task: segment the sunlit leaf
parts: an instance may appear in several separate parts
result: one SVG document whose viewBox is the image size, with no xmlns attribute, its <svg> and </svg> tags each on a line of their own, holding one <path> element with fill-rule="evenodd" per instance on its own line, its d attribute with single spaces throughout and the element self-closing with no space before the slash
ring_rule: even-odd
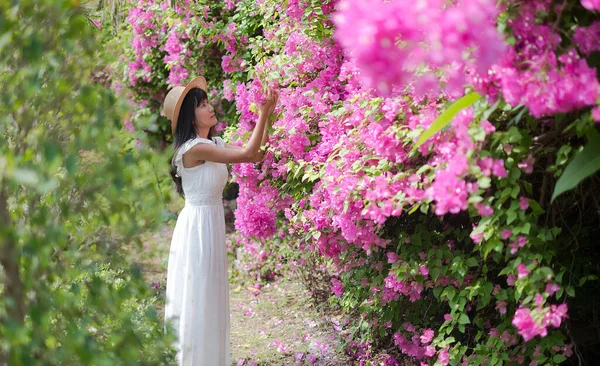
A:
<svg viewBox="0 0 600 366">
<path fill-rule="evenodd" d="M 423 132 L 416 143 L 416 147 L 420 146 L 436 133 L 449 124 L 458 113 L 472 105 L 482 97 L 477 92 L 471 92 L 456 101 L 443 112 L 439 116 L 426 131 Z"/>
</svg>

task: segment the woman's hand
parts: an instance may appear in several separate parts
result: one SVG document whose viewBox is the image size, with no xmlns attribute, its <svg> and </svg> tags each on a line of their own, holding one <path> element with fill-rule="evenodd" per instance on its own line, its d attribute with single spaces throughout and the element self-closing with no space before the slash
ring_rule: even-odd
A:
<svg viewBox="0 0 600 366">
<path fill-rule="evenodd" d="M 265 153 L 262 151 L 260 150 L 252 157 L 250 162 L 256 163 L 261 162 L 264 158 Z"/>
<path fill-rule="evenodd" d="M 269 87 L 268 89 L 267 87 L 267 94 L 265 100 L 261 105 L 260 108 L 260 112 L 268 117 L 273 113 L 279 98 L 279 91 L 273 88 Z"/>
</svg>

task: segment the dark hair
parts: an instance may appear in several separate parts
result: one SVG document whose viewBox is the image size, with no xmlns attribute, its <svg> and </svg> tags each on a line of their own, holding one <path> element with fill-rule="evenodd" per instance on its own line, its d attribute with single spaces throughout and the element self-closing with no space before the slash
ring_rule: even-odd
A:
<svg viewBox="0 0 600 366">
<path fill-rule="evenodd" d="M 177 169 L 173 164 L 173 159 L 179 148 L 188 141 L 197 137 L 197 132 L 194 124 L 195 114 L 195 109 L 199 104 L 208 99 L 208 97 L 205 91 L 199 88 L 193 88 L 185 96 L 181 106 L 174 135 L 173 146 L 174 154 L 169 162 L 170 168 L 170 173 L 172 178 L 175 183 L 177 192 L 184 198 L 184 194 L 182 184 L 182 178 L 177 175 Z M 214 133 L 214 129 L 211 127 L 207 138 L 211 139 Z"/>
</svg>

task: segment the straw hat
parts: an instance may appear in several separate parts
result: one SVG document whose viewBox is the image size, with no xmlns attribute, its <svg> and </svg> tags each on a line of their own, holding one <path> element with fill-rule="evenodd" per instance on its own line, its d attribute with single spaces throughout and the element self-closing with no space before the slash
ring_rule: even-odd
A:
<svg viewBox="0 0 600 366">
<path fill-rule="evenodd" d="M 171 89 L 167 94 L 163 103 L 163 107 L 160 113 L 171 121 L 172 134 L 175 134 L 176 127 L 179 114 L 182 103 L 185 97 L 190 90 L 194 88 L 199 88 L 207 92 L 207 84 L 206 80 L 203 76 L 199 76 L 194 79 L 185 87 L 181 86 L 177 86 Z"/>
</svg>

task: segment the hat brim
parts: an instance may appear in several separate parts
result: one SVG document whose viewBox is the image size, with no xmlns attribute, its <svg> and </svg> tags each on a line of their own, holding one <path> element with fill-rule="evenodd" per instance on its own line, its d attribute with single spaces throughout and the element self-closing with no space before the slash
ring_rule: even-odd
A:
<svg viewBox="0 0 600 366">
<path fill-rule="evenodd" d="M 188 84 L 180 95 L 178 100 L 173 111 L 171 123 L 172 131 L 174 135 L 176 127 L 181 106 L 186 96 L 190 90 L 195 88 L 199 88 L 203 90 L 207 93 L 207 81 L 203 76 L 199 76 L 195 78 Z"/>
</svg>

